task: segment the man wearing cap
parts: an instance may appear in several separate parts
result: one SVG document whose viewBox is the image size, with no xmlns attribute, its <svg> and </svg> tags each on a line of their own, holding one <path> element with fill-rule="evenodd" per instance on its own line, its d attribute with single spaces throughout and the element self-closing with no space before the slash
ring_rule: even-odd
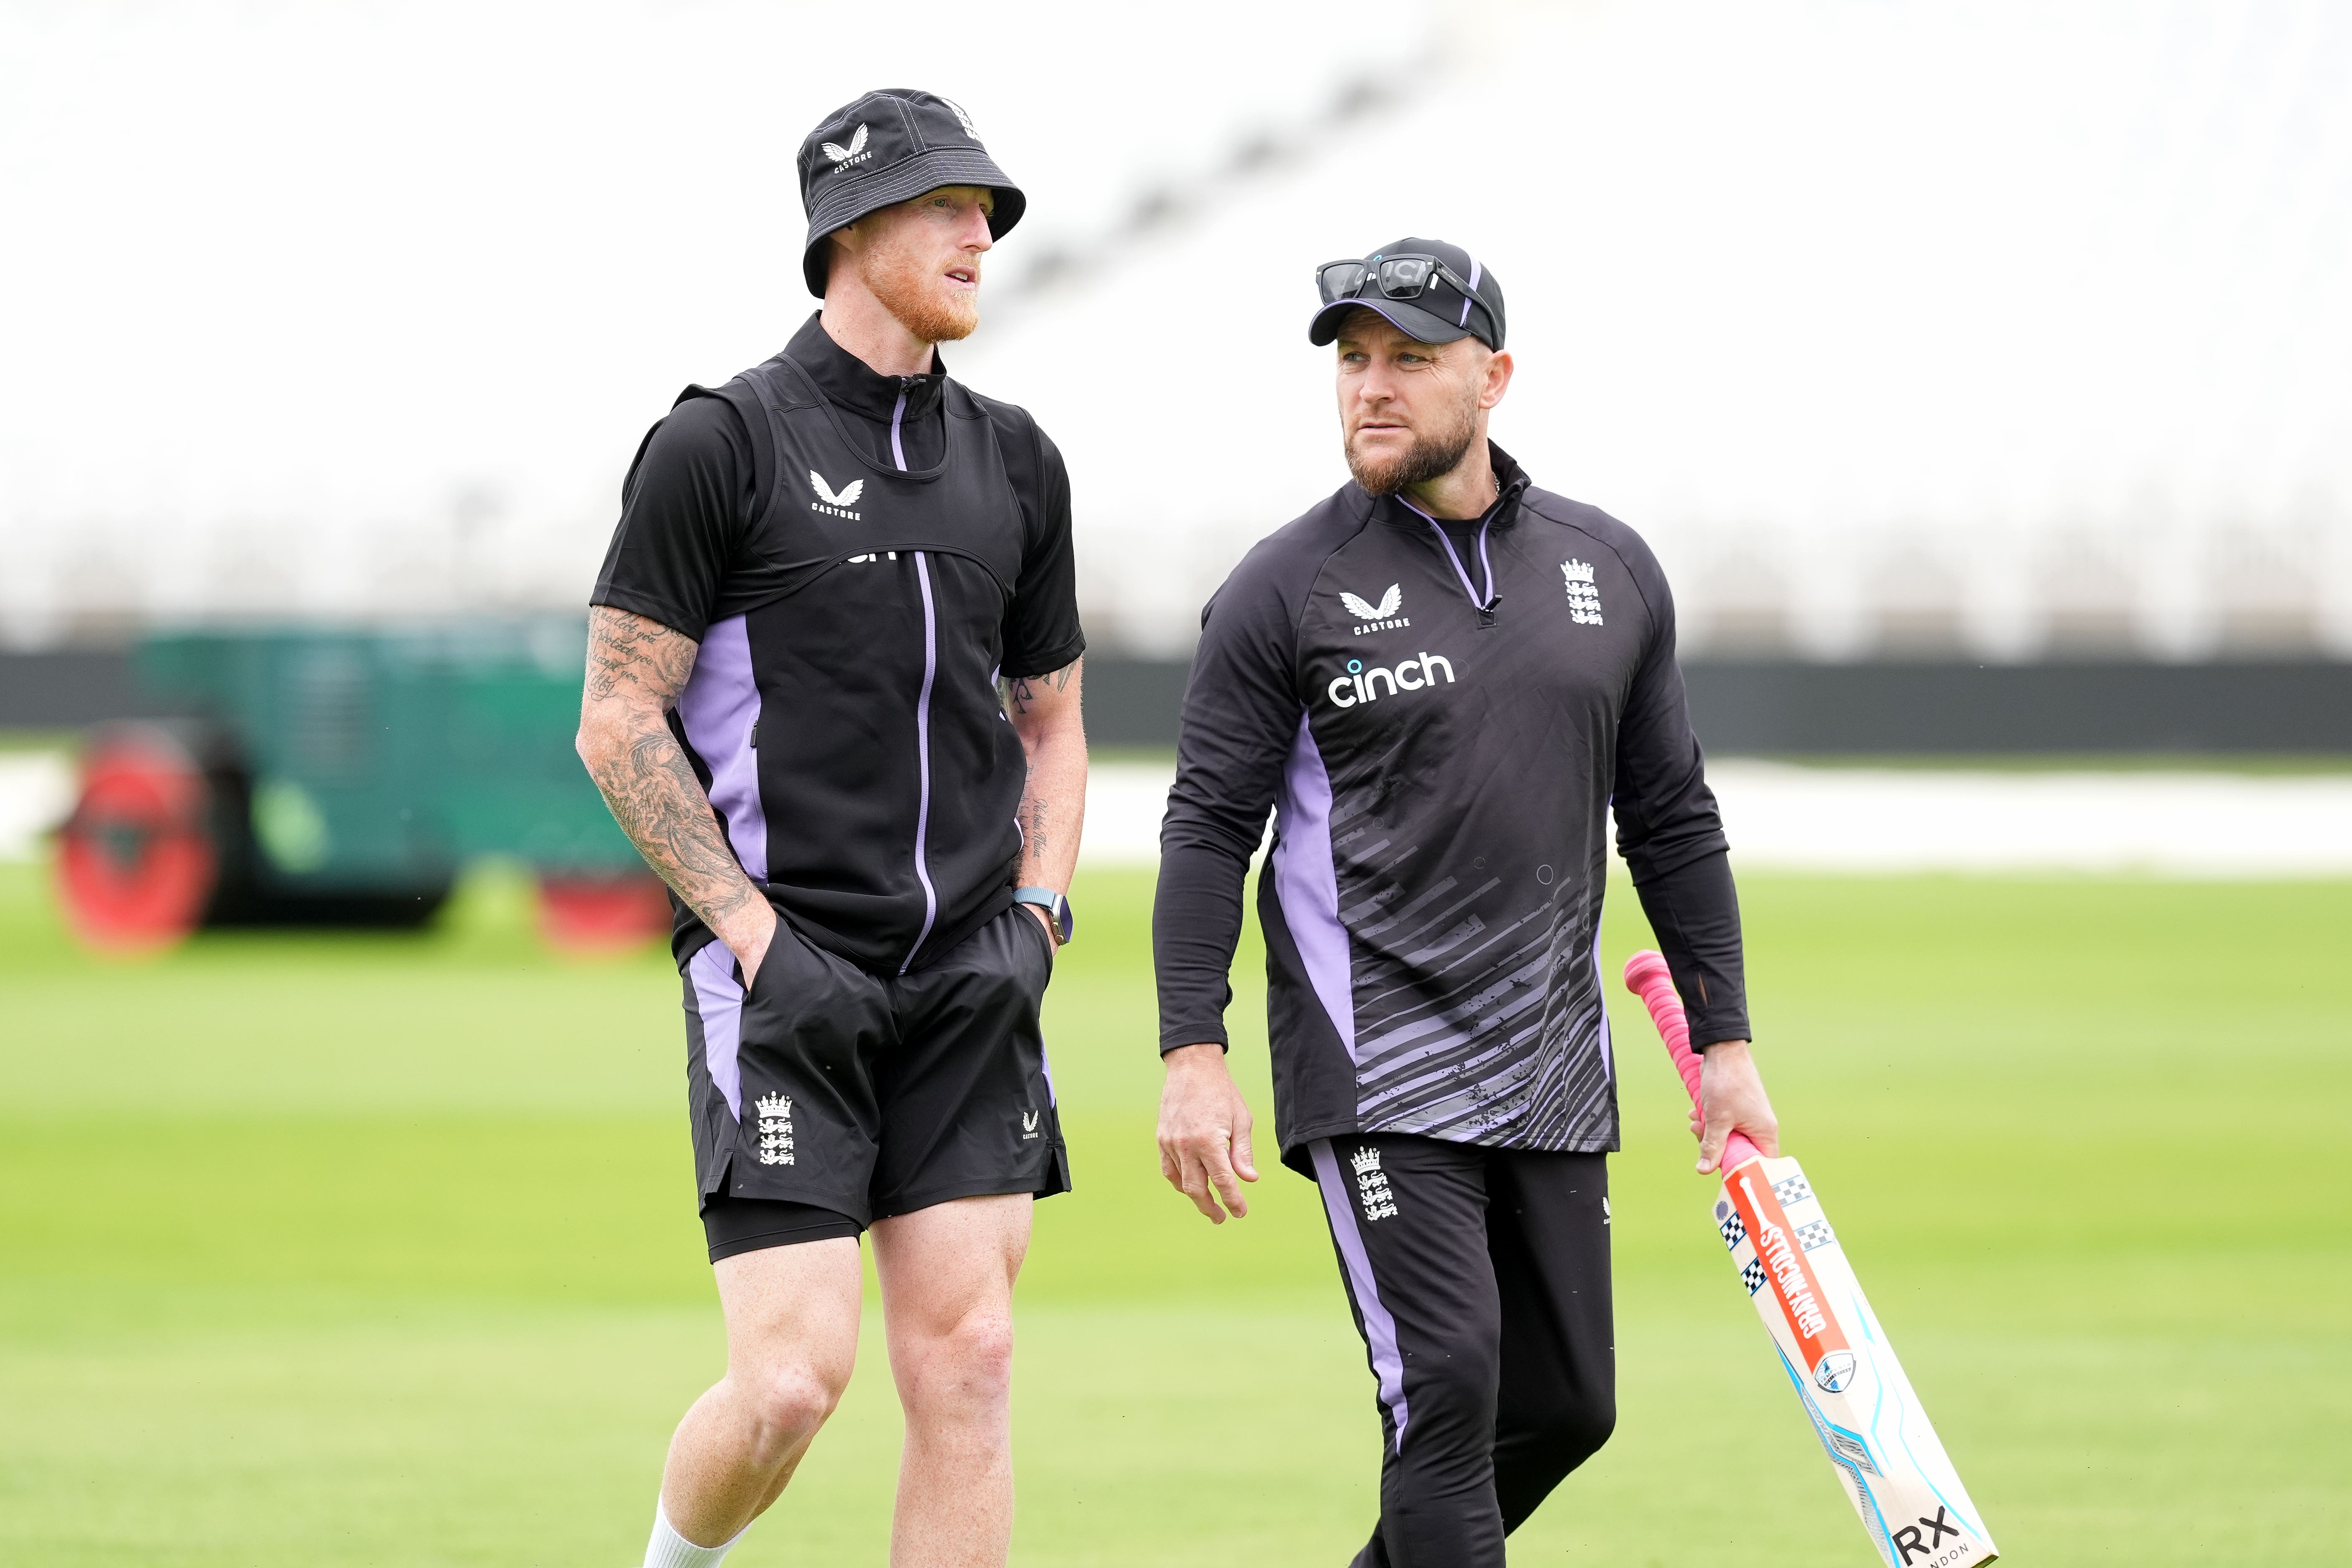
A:
<svg viewBox="0 0 2352 1568">
<path fill-rule="evenodd" d="M 1351 482 L 1256 545 L 1210 601 L 1183 707 L 1178 773 L 1163 829 L 1154 935 L 1166 1076 L 1160 1130 L 1163 1172 L 1213 1222 L 1247 1212 L 1240 1184 L 1255 1180 L 1250 1113 L 1226 1071 L 1223 1016 L 1244 872 L 1273 809 L 1277 835 L 1258 893 L 1265 944 L 1277 1138 L 1284 1163 L 1318 1182 L 1350 1307 L 1370 1355 L 1384 1437 L 1381 1517 L 1358 1568 L 1501 1568 L 1505 1539 L 1613 1429 L 1614 1405 L 1606 1159 L 1619 1135 L 1599 946 L 1609 815 L 1705 1054 L 1703 1171 L 1736 1126 L 1772 1152 L 1776 1124 L 1748 1053 L 1738 912 L 1725 839 L 1685 710 L 1666 581 L 1638 535 L 1601 511 L 1537 488 L 1486 431 L 1512 379 L 1501 289 L 1491 272 L 1456 246 L 1410 238 L 1320 269 L 1311 343 L 1337 343 L 1338 405 Z"/>
<path fill-rule="evenodd" d="M 698 1205 L 728 1329 L 727 1374 L 691 1407 L 671 1440 L 647 1568 L 710 1568 L 781 1492 L 850 1376 L 860 1317 L 859 1235 L 871 1228 L 892 1368 L 908 1421 L 891 1546 L 894 1564 L 1002 1564 L 1010 1541 L 1010 1295 L 1029 1239 L 1031 1202 L 1070 1184 L 1037 1016 L 1057 945 L 1071 934 L 1066 894 L 1080 834 L 1086 771 L 1067 479 L 1060 456 L 1026 414 L 948 379 L 936 346 L 974 328 L 982 257 L 1025 205 L 956 103 L 926 92 L 871 92 L 821 122 L 798 154 L 808 228 L 802 275 L 823 303 L 781 353 L 714 390 L 690 386 L 641 447 L 624 488 L 624 510 L 594 591 L 580 750 L 617 818 L 675 892 Z"/>
</svg>

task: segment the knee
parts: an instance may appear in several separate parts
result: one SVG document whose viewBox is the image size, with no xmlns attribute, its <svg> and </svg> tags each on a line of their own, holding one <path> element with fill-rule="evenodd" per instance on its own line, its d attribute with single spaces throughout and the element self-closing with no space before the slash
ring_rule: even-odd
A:
<svg viewBox="0 0 2352 1568">
<path fill-rule="evenodd" d="M 768 1369 L 751 1382 L 744 1394 L 755 1436 L 754 1447 L 761 1452 L 785 1453 L 817 1432 L 837 1405 L 846 1380 L 826 1370 L 801 1363 L 790 1363 Z"/>
<path fill-rule="evenodd" d="M 1555 1414 L 1546 1424 L 1542 1436 L 1543 1446 L 1554 1457 L 1563 1476 L 1599 1451 L 1612 1436 L 1617 1416 L 1613 1395 L 1603 1394 L 1574 1402 Z"/>
<path fill-rule="evenodd" d="M 1421 1355 L 1406 1360 L 1404 1383 L 1412 1423 L 1429 1430 L 1442 1425 L 1491 1433 L 1495 1425 L 1499 1388 L 1499 1371 L 1495 1358 L 1474 1348 L 1445 1355 Z"/>
<path fill-rule="evenodd" d="M 993 1310 L 971 1312 L 943 1331 L 923 1337 L 919 1365 L 915 1384 L 921 1402 L 968 1405 L 999 1403 L 1009 1395 L 1013 1352 L 1013 1328 L 1009 1317 Z"/>
</svg>

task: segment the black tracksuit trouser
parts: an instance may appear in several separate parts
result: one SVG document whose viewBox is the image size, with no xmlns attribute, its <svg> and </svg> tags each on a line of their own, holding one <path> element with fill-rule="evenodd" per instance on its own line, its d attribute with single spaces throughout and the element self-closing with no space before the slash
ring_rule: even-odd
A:
<svg viewBox="0 0 2352 1568">
<path fill-rule="evenodd" d="M 1320 1140 L 1309 1147 L 1345 1284 L 1377 1384 L 1384 1444 L 1379 1524 L 1352 1568 L 1504 1568 L 1506 1539 L 1566 1476 L 1604 1444 L 1615 1425 L 1614 1367 L 1605 1155 L 1490 1149 L 1407 1135 L 1375 1134 Z"/>
</svg>

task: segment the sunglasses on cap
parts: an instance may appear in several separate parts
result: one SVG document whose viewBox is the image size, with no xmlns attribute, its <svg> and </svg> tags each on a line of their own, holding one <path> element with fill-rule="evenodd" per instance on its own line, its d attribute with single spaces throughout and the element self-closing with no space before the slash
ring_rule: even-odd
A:
<svg viewBox="0 0 2352 1568">
<path fill-rule="evenodd" d="M 1474 287 L 1436 257 L 1418 254 L 1401 254 L 1329 262 L 1318 267 L 1316 276 L 1319 295 L 1326 305 L 1360 297 L 1368 283 L 1387 299 L 1401 300 L 1416 300 L 1440 279 L 1466 299 L 1478 300 Z"/>
</svg>

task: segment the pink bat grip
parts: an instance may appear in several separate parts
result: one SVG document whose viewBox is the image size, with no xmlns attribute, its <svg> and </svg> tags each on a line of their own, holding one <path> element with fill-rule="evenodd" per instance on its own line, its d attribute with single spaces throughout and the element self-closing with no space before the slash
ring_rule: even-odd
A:
<svg viewBox="0 0 2352 1568">
<path fill-rule="evenodd" d="M 1701 1061 L 1690 1047 L 1686 1016 L 1663 956 L 1654 950 L 1637 952 L 1626 963 L 1624 980 L 1627 988 L 1641 998 L 1649 1011 L 1695 1107 L 1700 1104 Z M 1727 1140 L 1719 1168 L 1725 1172 L 1760 1155 L 1760 1151 L 1741 1132 L 1734 1131 Z"/>
</svg>

